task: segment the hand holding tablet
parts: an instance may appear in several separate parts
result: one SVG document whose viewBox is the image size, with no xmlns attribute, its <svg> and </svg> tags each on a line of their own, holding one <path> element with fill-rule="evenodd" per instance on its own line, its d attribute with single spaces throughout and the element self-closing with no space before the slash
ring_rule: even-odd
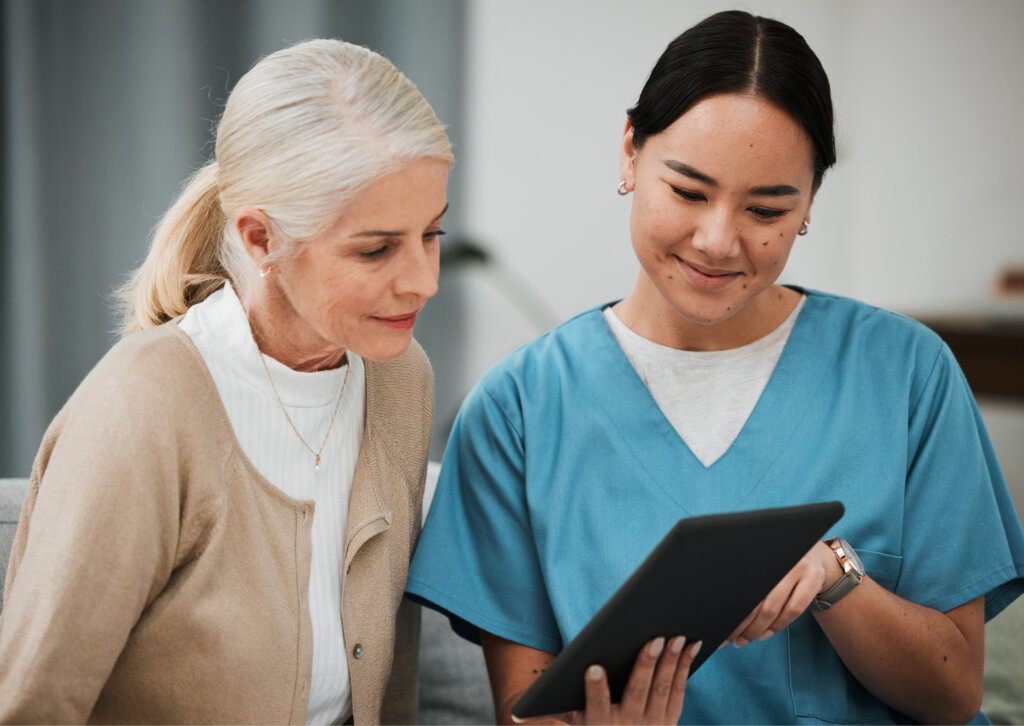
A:
<svg viewBox="0 0 1024 726">
<path fill-rule="evenodd" d="M 633 710 L 659 707 L 649 702 L 649 693 L 664 689 L 665 681 L 676 685 L 677 670 L 692 675 L 737 628 L 776 585 L 843 514 L 843 505 L 837 501 L 690 518 L 678 522 L 649 556 L 515 704 L 511 712 L 519 719 L 550 714 L 564 714 L 591 720 L 584 710 L 610 709 L 612 704 L 631 709 L 621 716 L 637 716 Z M 603 701 L 602 679 L 589 679 L 592 665 L 600 665 L 607 675 L 608 702 Z M 689 645 L 673 658 L 672 647 L 679 635 L 686 637 Z M 644 686 L 627 698 L 627 683 Z M 672 687 L 665 701 L 666 711 L 677 690 Z M 656 668 L 671 666 L 672 678 Z M 699 640 L 704 644 L 696 654 L 690 650 Z M 657 658 L 651 655 L 651 647 L 660 652 Z"/>
</svg>

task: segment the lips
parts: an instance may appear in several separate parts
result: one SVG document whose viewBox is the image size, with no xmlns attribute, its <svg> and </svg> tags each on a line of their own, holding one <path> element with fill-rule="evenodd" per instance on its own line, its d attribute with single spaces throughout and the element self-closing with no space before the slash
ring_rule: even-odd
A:
<svg viewBox="0 0 1024 726">
<path fill-rule="evenodd" d="M 686 278 L 693 286 L 703 290 L 712 291 L 724 289 L 741 276 L 741 272 L 708 267 L 676 257 L 677 264 Z"/>
<path fill-rule="evenodd" d="M 414 327 L 419 310 L 413 312 L 395 316 L 380 316 L 373 318 L 377 321 L 392 328 L 408 330 Z"/>
</svg>

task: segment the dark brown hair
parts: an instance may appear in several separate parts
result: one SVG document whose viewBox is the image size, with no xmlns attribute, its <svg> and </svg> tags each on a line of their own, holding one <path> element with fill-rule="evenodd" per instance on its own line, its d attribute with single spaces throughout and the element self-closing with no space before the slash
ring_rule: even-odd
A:
<svg viewBox="0 0 1024 726">
<path fill-rule="evenodd" d="M 825 173 L 836 161 L 833 109 L 828 78 L 819 60 L 799 33 L 785 23 L 739 11 L 725 11 L 714 14 L 684 32 L 671 42 L 656 63 L 635 106 L 627 111 L 634 132 L 633 143 L 638 150 L 648 137 L 663 131 L 699 101 L 722 92 L 752 94 L 766 99 L 788 113 L 806 132 L 814 147 L 814 188 L 819 187 Z"/>
</svg>

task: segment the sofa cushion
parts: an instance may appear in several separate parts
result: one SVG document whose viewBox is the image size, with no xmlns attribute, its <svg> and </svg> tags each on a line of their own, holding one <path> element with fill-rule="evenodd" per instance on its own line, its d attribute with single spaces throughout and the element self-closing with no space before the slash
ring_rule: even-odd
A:
<svg viewBox="0 0 1024 726">
<path fill-rule="evenodd" d="M 11 549 L 17 526 L 20 509 L 26 493 L 28 484 L 28 479 L 0 479 L 0 610 L 3 605 L 3 595 L 2 590 L 6 575 Z"/>
<path fill-rule="evenodd" d="M 986 625 L 985 662 L 984 687 L 982 709 L 994 724 L 1024 724 L 1024 650 L 1021 646 L 1024 632 L 1024 596 L 1018 598 Z"/>
<path fill-rule="evenodd" d="M 489 680 L 481 647 L 463 639 L 452 630 L 447 617 L 429 608 L 422 608 L 422 624 L 420 658 L 420 672 L 419 723 L 425 726 L 448 724 L 495 724 L 495 718 Z"/>
</svg>

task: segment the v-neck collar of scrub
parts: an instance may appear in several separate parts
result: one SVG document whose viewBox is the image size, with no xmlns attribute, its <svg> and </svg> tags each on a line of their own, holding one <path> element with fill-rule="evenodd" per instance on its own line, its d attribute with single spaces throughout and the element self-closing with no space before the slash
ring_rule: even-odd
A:
<svg viewBox="0 0 1024 726">
<path fill-rule="evenodd" d="M 646 471 L 671 499 L 693 515 L 721 511 L 723 506 L 735 507 L 750 495 L 766 475 L 799 426 L 803 412 L 813 399 L 831 365 L 830 358 L 825 365 L 809 367 L 807 361 L 821 362 L 823 350 L 815 332 L 824 309 L 813 291 L 793 287 L 807 297 L 783 351 L 762 393 L 741 430 L 725 453 L 706 468 L 693 453 L 665 416 L 619 345 L 603 315 L 603 310 L 613 302 L 591 311 L 589 338 L 593 346 L 590 355 L 606 364 L 601 375 L 607 395 L 595 397 L 625 440 L 637 442 L 632 452 L 639 467 Z M 680 486 L 687 486 L 687 497 L 680 496 Z"/>
<path fill-rule="evenodd" d="M 260 360 L 261 354 L 254 340 L 246 312 L 230 282 L 226 284 L 193 309 L 200 327 L 204 333 L 219 341 L 217 351 L 227 364 L 248 384 L 263 394 L 277 399 L 268 379 L 268 371 L 282 403 L 290 407 L 317 408 L 335 404 L 347 366 L 324 371 L 304 372 L 296 371 L 268 356 L 263 356 L 267 366 L 265 371 Z M 348 364 L 356 368 L 361 362 L 349 351 Z"/>
</svg>

